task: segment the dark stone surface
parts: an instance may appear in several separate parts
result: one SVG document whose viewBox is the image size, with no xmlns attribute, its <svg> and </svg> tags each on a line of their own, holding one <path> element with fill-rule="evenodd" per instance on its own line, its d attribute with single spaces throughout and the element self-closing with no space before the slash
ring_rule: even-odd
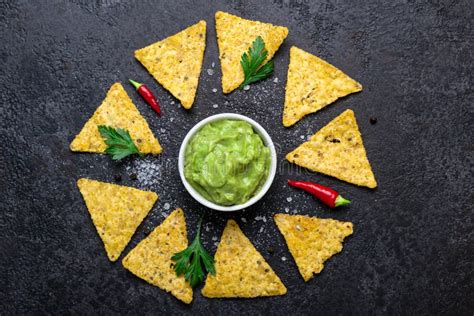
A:
<svg viewBox="0 0 474 316">
<path fill-rule="evenodd" d="M 114 0 L 50 2 L 26 1 L 0 1 L 0 120 L 0 186 L 2 197 L 0 220 L 0 314 L 156 314 L 160 312 L 211 314 L 444 314 L 471 315 L 474 309 L 473 260 L 473 90 L 473 18 L 472 1 L 288 1 L 124 1 Z M 80 176 L 112 182 L 117 175 L 122 175 L 121 183 L 156 191 L 161 197 L 126 249 L 125 254 L 175 207 L 185 208 L 191 238 L 199 213 L 205 210 L 186 193 L 178 177 L 176 159 L 181 139 L 194 124 L 209 115 L 223 112 L 235 112 L 250 116 L 265 126 L 279 147 L 280 170 L 270 191 L 260 203 L 242 213 L 224 214 L 213 212 L 207 217 L 209 230 L 202 236 L 211 250 L 216 251 L 212 237 L 220 236 L 226 219 L 234 217 L 288 287 L 288 295 L 273 298 L 213 300 L 204 297 L 196 290 L 190 307 L 125 271 L 119 262 L 109 263 L 75 183 Z M 148 84 L 161 100 L 164 116 L 159 119 L 127 83 L 125 87 L 165 148 L 159 157 L 114 164 L 107 156 L 70 153 L 68 144 L 100 103 L 113 81 L 125 82 L 130 77 Z M 220 75 L 213 16 L 220 9 L 248 18 L 289 26 L 289 36 L 275 57 L 277 84 L 271 79 L 225 96 L 220 91 Z M 289 166 L 282 158 L 289 151 L 348 107 L 355 111 L 380 188 L 371 191 Z M 207 47 L 196 101 L 192 110 L 186 112 L 161 88 L 133 58 L 133 50 L 173 34 L 201 19 L 208 21 Z M 280 124 L 289 51 L 293 44 L 330 61 L 363 84 L 364 91 L 346 98 L 286 129 Z M 321 274 L 304 284 L 270 216 L 287 208 L 305 214 L 353 221 L 356 233 L 346 241 L 343 252 L 330 260 Z M 355 202 L 348 208 L 332 212 L 306 194 L 287 188 L 285 180 L 296 176 L 333 186 Z M 157 181 L 147 183 L 140 171 L 144 164 L 158 164 Z M 214 61 L 215 75 L 206 74 Z M 269 221 L 254 221 L 255 216 L 265 216 Z M 129 179 L 132 172 L 138 173 L 138 180 Z M 377 117 L 377 125 L 370 124 L 369 118 Z"/>
</svg>

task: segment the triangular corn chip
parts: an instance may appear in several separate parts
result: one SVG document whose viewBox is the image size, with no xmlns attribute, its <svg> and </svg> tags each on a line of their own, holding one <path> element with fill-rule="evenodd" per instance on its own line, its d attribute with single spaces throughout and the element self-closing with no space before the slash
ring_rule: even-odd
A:
<svg viewBox="0 0 474 316">
<path fill-rule="evenodd" d="M 162 224 L 157 227 L 133 249 L 129 252 L 122 262 L 123 266 L 132 273 L 147 282 L 169 292 L 178 299 L 188 304 L 193 300 L 193 291 L 191 287 L 185 280 L 184 276 L 177 276 L 173 268 L 174 263 L 170 258 L 175 254 L 187 248 L 188 244 L 185 219 L 182 209 L 177 209 L 168 216 Z"/>
<path fill-rule="evenodd" d="M 269 23 L 248 20 L 223 12 L 219 11 L 215 13 L 216 25 L 216 30 L 221 64 L 222 76 L 222 87 L 224 93 L 229 93 L 237 88 L 244 80 L 244 73 L 240 63 L 242 55 L 252 46 L 253 41 L 260 35 L 263 39 L 268 53 L 266 61 L 270 61 L 288 34 L 288 30 L 286 27 L 276 26 Z"/>
<path fill-rule="evenodd" d="M 357 82 L 332 65 L 319 58 L 296 47 L 292 47 L 290 51 L 290 62 L 288 70 L 283 118 L 283 125 L 287 127 L 292 125 L 308 114 L 316 112 L 340 98 L 345 96 L 362 90 L 361 84 Z"/>
<path fill-rule="evenodd" d="M 161 153 L 162 149 L 158 141 L 153 134 L 144 118 L 135 106 L 120 83 L 115 83 L 109 90 L 106 97 L 102 103 L 96 110 L 93 115 L 86 123 L 80 132 L 70 144 L 70 150 L 80 152 L 104 153 L 107 147 L 98 129 L 98 125 L 107 125 L 116 128 L 122 128 L 128 130 L 134 142 L 137 146 L 140 152 L 156 154 Z"/>
<path fill-rule="evenodd" d="M 206 43 L 206 21 L 201 21 L 180 32 L 165 39 L 135 51 L 135 57 L 150 73 L 157 81 L 175 97 L 179 100 L 185 109 L 190 109 L 194 101 L 198 85 Z"/>
<path fill-rule="evenodd" d="M 342 243 L 345 238 L 353 233 L 353 224 L 349 222 L 343 222 L 331 219 L 323 219 L 300 215 L 276 214 L 275 219 L 277 226 L 284 237 L 288 246 L 289 250 L 293 257 L 304 280 L 308 281 L 316 274 L 320 273 L 324 267 L 324 262 L 334 255 L 342 251 Z"/>
<path fill-rule="evenodd" d="M 104 244 L 107 254 L 110 261 L 116 261 L 127 244 L 128 244 L 136 229 L 151 209 L 159 196 L 156 193 L 119 185 L 101 182 L 89 179 L 81 178 L 76 182 L 83 197 L 95 227 Z"/>
<path fill-rule="evenodd" d="M 228 298 L 235 297 L 250 298 L 262 296 L 271 296 L 282 295 L 286 293 L 287 289 L 259 252 L 255 248 L 243 233 L 235 221 L 229 220 L 222 235 L 221 240 L 215 255 L 215 260 L 216 276 L 209 274 L 202 292 L 205 297 L 214 298 Z"/>
<path fill-rule="evenodd" d="M 311 139 L 298 147 L 293 151 L 286 155 L 287 160 L 305 168 L 331 176 L 350 183 L 371 188 L 375 188 L 377 184 L 369 162 L 367 158 L 361 135 L 359 131 L 355 116 L 353 110 L 346 110 L 311 137 Z"/>
</svg>

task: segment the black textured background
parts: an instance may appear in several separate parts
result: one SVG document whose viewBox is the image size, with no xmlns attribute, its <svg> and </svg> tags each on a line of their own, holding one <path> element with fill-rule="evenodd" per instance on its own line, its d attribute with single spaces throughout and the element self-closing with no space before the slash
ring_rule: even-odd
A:
<svg viewBox="0 0 474 316">
<path fill-rule="evenodd" d="M 160 312 L 211 314 L 235 313 L 254 314 L 444 314 L 471 315 L 474 309 L 473 260 L 473 79 L 473 1 L 311 1 L 307 0 L 225 1 L 131 1 L 109 0 L 85 1 L 4 1 L 0 2 L 0 136 L 0 186 L 1 192 L 0 237 L 0 314 L 156 314 Z M 185 208 L 190 238 L 194 235 L 197 218 L 203 208 L 186 193 L 177 173 L 178 148 L 185 134 L 196 122 L 214 113 L 235 112 L 253 117 L 267 129 L 279 148 L 280 171 L 270 191 L 259 203 L 243 212 L 231 214 L 210 212 L 203 238 L 212 252 L 227 218 L 235 218 L 289 289 L 286 296 L 254 299 L 206 299 L 196 290 L 190 307 L 125 271 L 119 262 L 109 263 L 75 183 L 80 176 L 112 182 L 117 174 L 123 176 L 122 184 L 156 191 L 161 197 L 128 246 L 125 254 L 176 207 Z M 275 57 L 276 70 L 273 78 L 252 86 L 250 90 L 221 94 L 220 75 L 213 16 L 218 9 L 249 18 L 287 26 L 290 34 Z M 120 80 L 164 147 L 163 155 L 116 164 L 104 155 L 70 153 L 68 145 L 103 99 L 110 85 Z M 284 155 L 348 107 L 354 109 L 379 186 L 375 191 L 361 188 L 321 175 L 292 168 L 283 160 Z M 185 112 L 147 73 L 133 57 L 133 51 L 177 32 L 203 18 L 208 24 L 206 53 L 194 109 Z M 294 45 L 324 58 L 362 83 L 365 89 L 307 117 L 288 130 L 280 124 L 290 46 Z M 330 260 L 321 274 L 305 284 L 270 216 L 285 211 L 353 221 L 356 233 L 345 242 L 343 252 Z M 284 183 L 289 176 L 321 182 L 339 190 L 354 201 L 349 208 L 332 211 L 302 192 L 288 188 Z M 130 77 L 148 84 L 161 100 L 164 116 L 158 118 L 125 81 Z M 146 177 L 141 170 L 144 165 L 158 165 Z M 370 116 L 379 119 L 376 125 L 369 124 Z M 130 180 L 130 173 L 138 173 L 138 180 Z M 255 220 L 255 216 L 264 216 L 267 221 Z"/>
</svg>

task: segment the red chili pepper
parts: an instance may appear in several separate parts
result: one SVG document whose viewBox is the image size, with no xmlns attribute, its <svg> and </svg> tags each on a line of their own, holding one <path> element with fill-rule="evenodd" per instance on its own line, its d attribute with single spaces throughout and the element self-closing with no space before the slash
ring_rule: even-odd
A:
<svg viewBox="0 0 474 316">
<path fill-rule="evenodd" d="M 129 79 L 130 83 L 136 88 L 136 90 L 142 97 L 146 102 L 148 104 L 156 111 L 158 115 L 162 115 L 161 114 L 160 106 L 157 100 L 149 88 L 145 85 L 137 82 L 133 80 Z"/>
<path fill-rule="evenodd" d="M 336 207 L 350 204 L 350 201 L 344 198 L 336 191 L 332 189 L 316 183 L 300 181 L 296 181 L 288 180 L 288 183 L 290 186 L 298 188 L 310 193 L 317 198 L 327 205 L 332 208 Z"/>
</svg>

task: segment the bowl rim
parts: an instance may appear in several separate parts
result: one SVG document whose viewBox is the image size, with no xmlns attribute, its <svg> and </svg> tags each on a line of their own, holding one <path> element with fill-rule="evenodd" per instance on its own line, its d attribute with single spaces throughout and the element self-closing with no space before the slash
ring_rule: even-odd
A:
<svg viewBox="0 0 474 316">
<path fill-rule="evenodd" d="M 267 193 L 273 182 L 276 173 L 277 157 L 274 144 L 270 136 L 262 126 L 254 120 L 246 116 L 235 113 L 221 113 L 219 114 L 212 115 L 200 121 L 189 130 L 182 142 L 180 147 L 178 159 L 178 168 L 181 180 L 189 194 L 197 201 L 206 207 L 219 211 L 230 212 L 244 209 L 252 205 L 258 201 Z M 264 184 L 257 194 L 244 203 L 230 206 L 222 206 L 207 200 L 189 184 L 184 175 L 184 168 L 185 150 L 191 138 L 205 125 L 211 122 L 222 120 L 226 119 L 232 119 L 245 121 L 252 125 L 254 131 L 258 133 L 265 145 L 265 146 L 269 148 L 271 161 L 267 178 Z"/>
</svg>

